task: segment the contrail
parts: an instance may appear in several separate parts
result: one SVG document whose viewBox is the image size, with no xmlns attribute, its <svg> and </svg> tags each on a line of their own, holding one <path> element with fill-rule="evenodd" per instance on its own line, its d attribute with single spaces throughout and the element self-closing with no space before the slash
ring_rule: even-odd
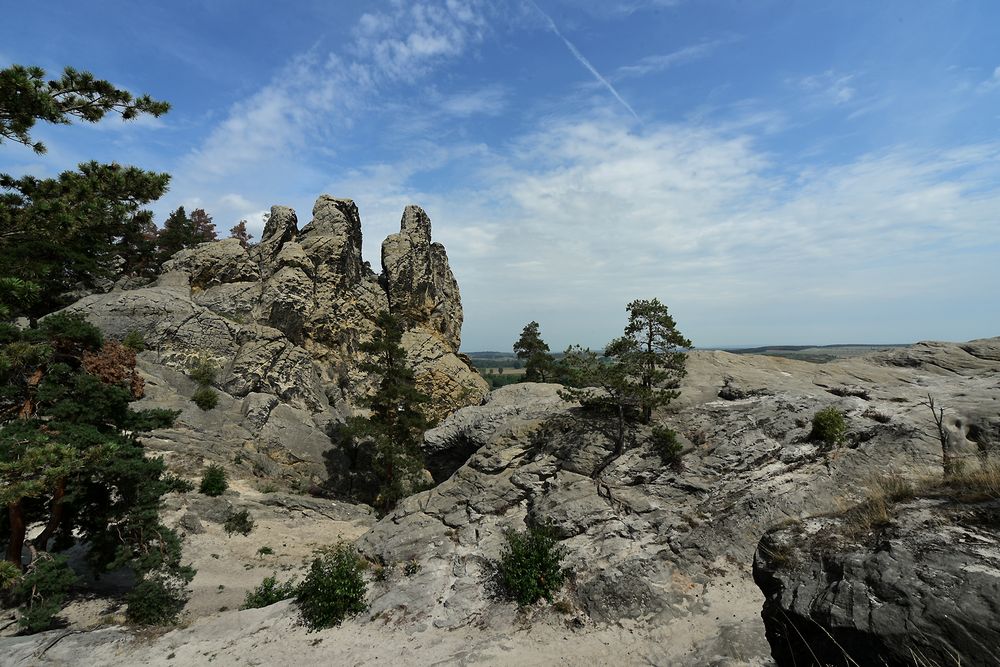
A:
<svg viewBox="0 0 1000 667">
<path fill-rule="evenodd" d="M 540 8 L 534 0 L 528 0 L 535 8 L 546 20 L 550 28 L 563 42 L 577 60 L 624 106 L 635 119 L 641 123 L 641 120 L 634 110 L 624 99 L 607 79 L 599 73 L 596 69 L 580 51 L 561 33 L 551 17 Z"/>
</svg>

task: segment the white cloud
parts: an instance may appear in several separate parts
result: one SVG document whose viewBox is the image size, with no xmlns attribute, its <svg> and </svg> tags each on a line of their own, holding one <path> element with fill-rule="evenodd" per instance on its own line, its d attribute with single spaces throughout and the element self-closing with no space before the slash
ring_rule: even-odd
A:
<svg viewBox="0 0 1000 667">
<path fill-rule="evenodd" d="M 812 75 L 800 78 L 795 82 L 800 88 L 823 102 L 835 105 L 843 105 L 849 103 L 855 98 L 857 91 L 852 83 L 855 79 L 855 75 L 838 73 L 832 70 L 828 70 L 820 74 Z"/>
<path fill-rule="evenodd" d="M 556 347 L 575 341 L 600 345 L 619 331 L 622 307 L 629 299 L 656 295 L 683 312 L 689 333 L 704 343 L 737 343 L 746 334 L 705 328 L 753 305 L 772 329 L 822 303 L 860 310 L 882 302 L 943 309 L 960 289 L 964 298 L 996 301 L 985 281 L 967 285 L 963 256 L 1000 244 L 1000 232 L 993 222 L 1000 198 L 1000 145 L 980 145 L 944 152 L 897 148 L 867 155 L 845 164 L 792 171 L 792 176 L 783 176 L 750 137 L 683 125 L 662 126 L 635 134 L 608 120 L 563 120 L 518 140 L 507 156 L 493 155 L 479 197 L 437 195 L 463 210 L 449 230 L 461 237 L 463 214 L 476 230 L 489 229 L 487 262 L 448 240 L 448 248 L 466 298 L 467 340 L 495 341 L 497 328 L 538 318 Z M 882 320 L 859 315 L 822 335 L 858 340 L 874 334 Z M 932 269 L 943 264 L 950 266 L 943 274 Z M 791 329 L 803 332 L 801 321 Z"/>
<path fill-rule="evenodd" d="M 452 94 L 441 98 L 440 107 L 445 113 L 453 116 L 464 117 L 475 115 L 497 115 L 506 108 L 508 93 L 504 87 L 497 85 L 490 85 L 478 89 Z"/>
<path fill-rule="evenodd" d="M 1000 66 L 997 66 L 993 71 L 991 76 L 980 83 L 977 89 L 980 93 L 989 92 L 1000 88 Z"/>
<path fill-rule="evenodd" d="M 733 42 L 736 38 L 728 38 L 705 42 L 685 47 L 666 54 L 651 55 L 643 58 L 633 64 L 620 67 L 616 70 L 614 78 L 619 79 L 644 76 L 651 73 L 661 72 L 676 66 L 704 58 L 710 55 L 721 46 Z"/>
</svg>

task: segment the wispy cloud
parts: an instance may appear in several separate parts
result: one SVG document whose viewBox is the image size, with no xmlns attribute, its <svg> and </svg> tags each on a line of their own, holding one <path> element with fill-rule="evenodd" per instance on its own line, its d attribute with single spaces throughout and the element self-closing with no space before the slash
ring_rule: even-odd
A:
<svg viewBox="0 0 1000 667">
<path fill-rule="evenodd" d="M 197 201 L 217 213 L 219 220 L 238 220 L 277 202 L 306 207 L 319 189 L 329 179 L 318 166 L 335 158 L 358 117 L 368 112 L 379 92 L 401 82 L 414 82 L 427 75 L 437 64 L 457 58 L 481 41 L 490 24 L 491 6 L 480 0 L 429 0 L 421 2 L 391 2 L 384 10 L 365 13 L 347 33 L 351 40 L 337 52 L 326 51 L 321 44 L 293 57 L 272 80 L 250 96 L 234 104 L 198 147 L 182 158 L 172 189 L 178 197 L 168 196 L 160 206 L 170 206 Z M 494 113 L 504 105 L 503 88 L 490 86 L 477 90 L 440 96 L 440 112 L 457 117 Z M 239 193 L 246 200 L 238 206 L 233 199 L 209 193 Z M 259 222 L 250 218 L 251 228 L 258 234 Z"/>
<path fill-rule="evenodd" d="M 648 56 L 641 59 L 633 64 L 619 67 L 612 78 L 619 79 L 644 76 L 648 74 L 664 71 L 678 65 L 698 60 L 709 56 L 721 46 L 731 43 L 737 38 L 733 37 L 724 39 L 719 39 L 685 47 L 669 53 Z"/>
<path fill-rule="evenodd" d="M 544 12 L 533 0 L 530 0 L 531 3 L 543 17 L 551 31 L 564 43 L 572 55 L 592 74 L 596 81 L 603 85 L 624 108 L 637 120 L 642 121 L 634 110 L 615 88 L 566 37 L 563 35 L 549 15 Z"/>
<path fill-rule="evenodd" d="M 469 91 L 465 91 L 442 96 L 439 107 L 446 113 L 453 116 L 462 117 L 477 115 L 496 115 L 503 111 L 507 105 L 508 92 L 503 86 L 491 85 Z"/>
<path fill-rule="evenodd" d="M 993 70 L 993 71 L 990 77 L 980 83 L 977 89 L 980 93 L 989 92 L 1000 89 L 1000 65 Z"/>
<path fill-rule="evenodd" d="M 839 105 L 847 104 L 855 98 L 857 92 L 854 86 L 855 75 L 840 73 L 832 70 L 828 70 L 822 73 L 799 78 L 794 83 L 802 90 L 828 103 Z"/>
</svg>

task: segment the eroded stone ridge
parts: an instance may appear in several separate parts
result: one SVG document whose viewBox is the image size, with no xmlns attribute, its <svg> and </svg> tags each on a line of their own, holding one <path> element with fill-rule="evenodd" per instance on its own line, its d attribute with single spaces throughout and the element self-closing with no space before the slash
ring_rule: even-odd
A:
<svg viewBox="0 0 1000 667">
<path fill-rule="evenodd" d="M 382 246 L 383 273 L 376 274 L 362 256 L 362 228 L 357 206 L 352 200 L 321 195 L 314 205 L 311 222 L 300 228 L 294 209 L 272 206 L 260 243 L 247 249 L 234 239 L 208 243 L 180 252 L 165 264 L 161 276 L 150 286 L 89 296 L 70 307 L 85 313 L 109 335 L 120 337 L 135 329 L 145 336 L 150 364 L 181 372 L 199 358 L 211 360 L 219 368 L 217 386 L 239 402 L 261 394 L 272 396 L 289 407 L 312 415 L 308 428 L 320 429 L 316 441 L 325 440 L 327 424 L 344 419 L 373 387 L 373 380 L 359 369 L 365 360 L 359 346 L 372 335 L 378 313 L 387 310 L 402 317 L 407 327 L 402 343 L 421 389 L 431 396 L 430 415 L 439 419 L 461 407 L 481 402 L 489 387 L 458 349 L 461 338 L 462 310 L 460 294 L 443 245 L 431 242 L 429 217 L 416 205 L 405 208 L 400 232 L 389 237 Z M 296 467 L 312 477 L 324 477 L 326 462 L 314 446 L 305 459 L 296 458 Z M 290 452 L 276 453 L 273 437 L 262 447 L 271 459 L 287 460 Z M 173 394 L 183 403 L 184 387 L 177 386 Z M 251 433 L 268 432 L 256 426 Z"/>
</svg>

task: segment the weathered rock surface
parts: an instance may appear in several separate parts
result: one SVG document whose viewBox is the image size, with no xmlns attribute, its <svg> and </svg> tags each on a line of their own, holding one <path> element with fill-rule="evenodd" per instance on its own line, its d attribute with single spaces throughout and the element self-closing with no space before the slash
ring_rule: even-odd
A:
<svg viewBox="0 0 1000 667">
<path fill-rule="evenodd" d="M 762 614 L 773 656 L 779 665 L 811 664 L 836 665 L 993 665 L 1000 653 L 1000 500 L 963 502 L 938 498 L 910 500 L 893 508 L 890 523 L 859 535 L 848 517 L 815 518 L 770 532 L 761 541 L 754 560 L 754 578 L 766 597 Z"/>
<path fill-rule="evenodd" d="M 962 361 L 965 351 L 952 351 L 956 363 L 921 367 L 860 358 L 820 365 L 777 358 L 738 356 L 720 352 L 695 352 L 690 355 L 682 396 L 659 420 L 675 428 L 686 448 L 683 471 L 665 468 L 648 444 L 648 431 L 639 428 L 625 454 L 616 460 L 600 422 L 588 419 L 572 406 L 557 400 L 555 385 L 517 385 L 494 391 L 485 405 L 463 408 L 426 435 L 424 447 L 437 479 L 452 474 L 432 490 L 408 498 L 357 543 L 366 556 L 385 563 L 418 562 L 418 573 L 374 593 L 373 614 L 455 630 L 491 617 L 495 605 L 481 583 L 503 548 L 503 531 L 541 523 L 550 524 L 563 540 L 574 577 L 562 596 L 585 623 L 634 622 L 650 627 L 720 614 L 709 603 L 721 585 L 742 587 L 741 602 L 754 598 L 749 567 L 760 535 L 777 523 L 835 510 L 862 497 L 862 480 L 879 471 L 892 470 L 908 475 L 940 474 L 940 448 L 925 400 L 929 391 L 948 409 L 948 430 L 958 441 L 972 426 L 994 433 L 1000 416 L 988 412 L 1000 398 L 1000 363 L 987 360 L 1000 345 L 998 338 L 975 347 L 985 363 Z M 758 605 L 738 606 L 739 610 L 712 619 L 711 649 L 734 658 L 736 649 L 721 646 L 723 635 L 744 655 L 767 655 Z M 813 414 L 831 404 L 847 414 L 848 443 L 832 452 L 808 440 Z M 727 384 L 754 389 L 748 397 L 722 401 L 716 395 Z M 978 461 L 980 449 L 971 440 L 963 451 L 969 466 Z M 868 400 L 840 389 L 863 388 Z"/>
<path fill-rule="evenodd" d="M 164 272 L 152 285 L 88 296 L 69 308 L 84 313 L 109 336 L 121 338 L 134 329 L 143 335 L 148 349 L 139 356 L 148 383 L 157 387 L 145 403 L 184 411 L 178 425 L 151 438 L 161 449 L 190 456 L 189 468 L 201 457 L 217 458 L 244 450 L 256 456 L 254 474 L 312 481 L 322 480 L 337 459 L 323 456 L 330 447 L 329 427 L 350 414 L 358 399 L 372 390 L 372 380 L 359 369 L 364 357 L 358 346 L 373 334 L 375 317 L 386 309 L 404 318 L 408 328 L 402 343 L 419 386 L 431 396 L 430 415 L 438 419 L 461 407 L 481 402 L 489 387 L 459 350 L 462 315 L 460 296 L 443 247 L 430 240 L 430 220 L 418 206 L 406 207 L 399 234 L 391 235 L 382 251 L 386 270 L 377 276 L 363 259 L 361 221 L 354 201 L 322 195 L 315 203 L 312 220 L 300 230 L 294 210 L 273 206 L 260 244 L 245 250 L 236 239 L 207 243 L 178 253 L 164 265 Z M 201 415 L 188 400 L 195 387 L 182 374 L 200 360 L 211 362 L 218 368 L 216 387 L 225 393 L 218 409 Z"/>
<path fill-rule="evenodd" d="M 680 398 L 654 420 L 674 428 L 686 451 L 682 470 L 665 467 L 650 446 L 648 428 L 636 428 L 624 454 L 615 459 L 605 425 L 559 399 L 555 385 L 523 384 L 495 391 L 484 404 L 460 409 L 426 435 L 424 447 L 439 485 L 408 498 L 355 542 L 365 556 L 386 566 L 385 576 L 370 575 L 367 613 L 324 633 L 309 635 L 295 627 L 295 613 L 286 606 L 205 618 L 145 645 L 120 631 L 64 637 L 46 653 L 54 664 L 81 649 L 115 664 L 166 663 L 165 653 L 184 660 L 231 664 L 341 660 L 357 662 L 569 664 L 592 663 L 707 665 L 768 664 L 770 653 L 760 612 L 763 598 L 750 573 L 760 536 L 777 525 L 832 512 L 861 500 L 868 476 L 889 470 L 913 478 L 941 474 L 941 448 L 925 397 L 930 393 L 946 410 L 946 432 L 961 460 L 970 467 L 994 455 L 1000 427 L 1000 338 L 960 345 L 926 344 L 911 350 L 820 365 L 772 357 L 737 356 L 721 352 L 692 352 Z M 542 523 L 551 525 L 562 540 L 573 575 L 557 596 L 559 607 L 541 605 L 524 610 L 490 597 L 484 582 L 504 546 L 504 531 Z M 257 442 L 284 405 L 302 411 L 268 391 L 254 390 L 226 404 L 227 426 L 200 424 L 201 414 L 181 414 L 201 439 L 192 449 L 223 447 L 214 433 L 229 427 L 225 440 L 247 439 L 241 466 L 281 466 Z M 914 510 L 942 523 L 944 537 L 928 537 L 910 552 L 914 568 L 944 566 L 951 543 L 964 538 L 959 554 L 992 553 L 996 537 L 967 519 L 954 524 L 963 532 L 951 532 L 948 505 L 915 505 Z M 809 440 L 812 415 L 831 404 L 845 413 L 848 429 L 845 445 L 830 450 Z M 0 649 L 29 665 L 50 638 L 4 642 Z M 972 568 L 953 575 L 987 585 L 995 557 L 979 555 Z M 872 541 L 860 550 L 859 576 L 871 574 L 864 563 L 883 564 L 885 551 Z M 954 598 L 957 614 L 997 599 L 986 587 L 983 594 Z M 219 529 L 207 517 L 199 517 L 206 537 Z M 868 608 L 859 596 L 850 599 L 857 616 Z M 272 439 L 282 446 L 295 436 L 279 434 Z M 928 600 L 914 597 L 906 615 Z M 735 389 L 724 400 L 718 393 L 728 384 Z M 177 442 L 163 444 L 164 452 L 182 449 Z M 812 591 L 826 586 L 826 569 Z"/>
</svg>

